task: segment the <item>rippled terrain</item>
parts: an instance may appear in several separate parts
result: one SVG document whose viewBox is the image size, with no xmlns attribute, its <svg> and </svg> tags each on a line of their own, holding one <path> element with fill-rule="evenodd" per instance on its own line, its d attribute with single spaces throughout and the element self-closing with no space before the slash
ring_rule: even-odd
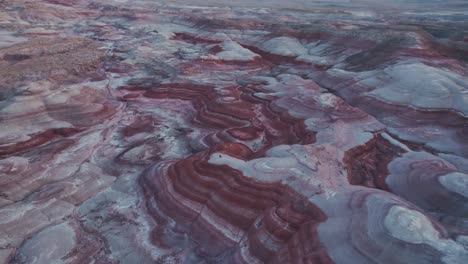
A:
<svg viewBox="0 0 468 264">
<path fill-rule="evenodd" d="M 304 263 L 467 264 L 468 258 L 468 4 L 464 1 L 344 1 L 220 1 L 86 0 L 0 0 L 0 263 L 109 263 Z"/>
</svg>

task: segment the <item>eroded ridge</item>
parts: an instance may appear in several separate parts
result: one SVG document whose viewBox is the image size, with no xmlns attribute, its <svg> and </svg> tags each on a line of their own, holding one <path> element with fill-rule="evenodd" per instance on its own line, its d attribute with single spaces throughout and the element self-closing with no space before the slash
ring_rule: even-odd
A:
<svg viewBox="0 0 468 264">
<path fill-rule="evenodd" d="M 457 1 L 392 4 L 367 1 L 299 2 L 209 1 L 121 1 L 7 0 L 0 3 L 0 263 L 324 263 L 360 263 L 468 263 L 468 137 L 467 4 Z"/>
</svg>

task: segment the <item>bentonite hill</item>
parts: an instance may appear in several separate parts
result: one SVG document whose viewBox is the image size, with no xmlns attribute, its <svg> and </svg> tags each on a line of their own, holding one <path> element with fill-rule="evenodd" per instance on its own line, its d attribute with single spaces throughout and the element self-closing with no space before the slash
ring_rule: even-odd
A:
<svg viewBox="0 0 468 264">
<path fill-rule="evenodd" d="M 141 0 L 0 0 L 0 264 L 54 264 L 59 263 L 90 264 L 218 264 L 243 263 L 372 264 L 468 264 L 468 1 L 424 1 L 330 0 L 326 1 L 182 0 L 171 1 Z"/>
</svg>

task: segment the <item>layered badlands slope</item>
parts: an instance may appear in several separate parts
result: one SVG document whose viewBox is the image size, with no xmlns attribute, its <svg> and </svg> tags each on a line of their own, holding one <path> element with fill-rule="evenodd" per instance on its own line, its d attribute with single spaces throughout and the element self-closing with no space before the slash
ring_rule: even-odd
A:
<svg viewBox="0 0 468 264">
<path fill-rule="evenodd" d="M 309 3 L 305 1 L 270 1 L 229 3 L 193 1 L 124 1 L 0 0 L 0 263 L 367 263 L 468 263 L 468 40 L 468 7 L 461 1 L 431 1 L 381 5 L 371 1 Z"/>
</svg>

